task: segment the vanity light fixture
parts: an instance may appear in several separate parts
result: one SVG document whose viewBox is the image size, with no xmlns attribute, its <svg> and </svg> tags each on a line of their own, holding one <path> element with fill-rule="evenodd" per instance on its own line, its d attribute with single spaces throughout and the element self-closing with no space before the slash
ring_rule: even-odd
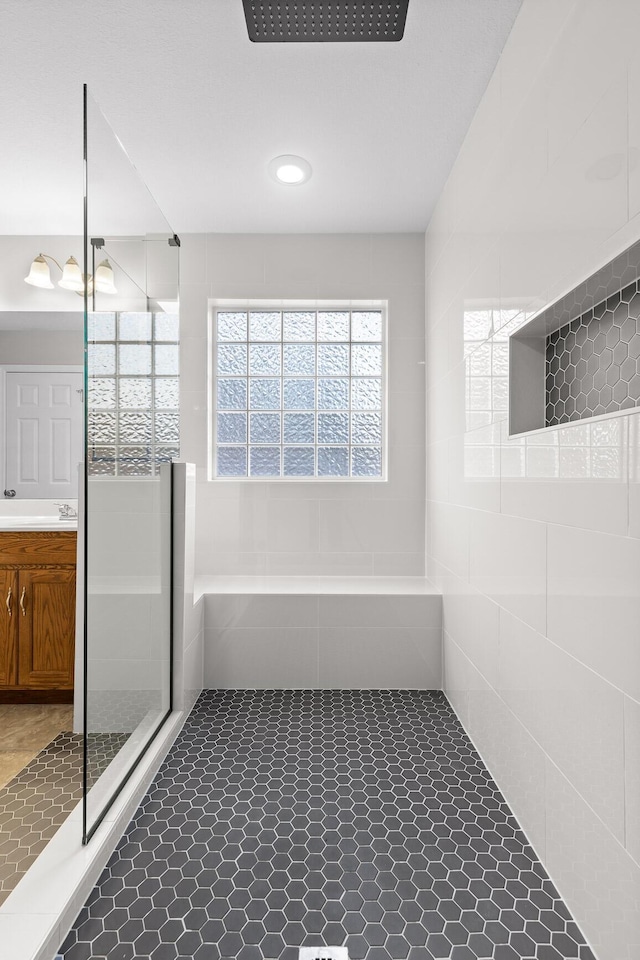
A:
<svg viewBox="0 0 640 960">
<path fill-rule="evenodd" d="M 110 264 L 107 258 L 100 263 L 96 269 L 94 279 L 95 289 L 99 292 L 107 294 L 117 294 L 117 290 L 115 286 L 113 269 Z"/>
<path fill-rule="evenodd" d="M 78 263 L 72 255 L 66 262 L 62 271 L 62 276 L 58 283 L 60 287 L 79 293 L 84 292 L 84 282 L 82 273 Z"/>
<path fill-rule="evenodd" d="M 293 155 L 281 155 L 270 161 L 268 168 L 270 174 L 277 182 L 288 185 L 300 185 L 308 181 L 312 174 L 312 169 L 310 164 L 304 158 Z"/>
<path fill-rule="evenodd" d="M 77 261 L 73 256 L 69 257 L 63 268 L 53 256 L 40 253 L 32 262 L 28 275 L 24 278 L 26 283 L 44 289 L 53 289 L 54 285 L 51 280 L 49 260 L 56 264 L 62 275 L 57 284 L 64 289 L 70 290 L 82 295 L 87 281 L 88 292 L 92 294 L 95 280 L 95 288 L 97 292 L 108 294 L 116 294 L 117 290 L 115 286 L 113 269 L 110 264 L 108 259 L 103 260 L 95 270 L 95 278 L 84 276 Z"/>
<path fill-rule="evenodd" d="M 39 254 L 32 262 L 28 275 L 24 278 L 26 283 L 44 289 L 53 289 L 54 285 L 51 280 L 50 269 L 44 254 Z"/>
</svg>

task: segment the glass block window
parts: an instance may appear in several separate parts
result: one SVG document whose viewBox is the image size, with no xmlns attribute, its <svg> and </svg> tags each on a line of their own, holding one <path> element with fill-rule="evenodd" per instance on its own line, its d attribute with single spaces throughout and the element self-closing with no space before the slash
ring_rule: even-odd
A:
<svg viewBox="0 0 640 960">
<path fill-rule="evenodd" d="M 148 477 L 157 475 L 159 464 L 179 457 L 179 317 L 173 314 L 120 312 L 116 313 L 90 313 L 88 320 L 87 458 L 89 475 L 97 476 Z"/>
<path fill-rule="evenodd" d="M 385 318 L 383 308 L 318 309 L 265 309 L 216 309 L 214 317 L 214 474 L 217 478 L 352 479 L 384 479 L 384 422 Z"/>
</svg>

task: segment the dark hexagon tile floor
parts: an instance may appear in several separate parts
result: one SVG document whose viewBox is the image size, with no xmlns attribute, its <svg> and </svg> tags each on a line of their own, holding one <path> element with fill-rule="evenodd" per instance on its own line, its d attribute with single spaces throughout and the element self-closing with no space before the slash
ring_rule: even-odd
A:
<svg viewBox="0 0 640 960">
<path fill-rule="evenodd" d="M 347 945 L 351 960 L 525 960 L 593 960 L 593 955 L 442 693 L 411 691 L 208 691 L 202 695 L 61 950 L 64 960 L 152 958 L 156 960 L 237 958 L 241 960 L 296 960 L 299 945 Z"/>
</svg>

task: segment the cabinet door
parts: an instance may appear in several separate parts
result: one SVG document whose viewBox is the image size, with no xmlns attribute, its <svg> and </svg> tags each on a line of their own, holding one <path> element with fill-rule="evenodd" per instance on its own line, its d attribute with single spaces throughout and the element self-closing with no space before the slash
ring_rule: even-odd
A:
<svg viewBox="0 0 640 960">
<path fill-rule="evenodd" d="M 50 568 L 37 570 L 20 570 L 18 585 L 19 594 L 17 617 L 19 621 L 19 685 L 35 689 L 58 688 L 71 688 L 73 684 L 75 633 L 75 569 Z"/>
<path fill-rule="evenodd" d="M 1 605 L 0 610 L 0 687 L 13 685 L 17 682 L 16 673 L 16 645 L 18 614 L 17 572 L 10 570 L 0 570 Z"/>
</svg>

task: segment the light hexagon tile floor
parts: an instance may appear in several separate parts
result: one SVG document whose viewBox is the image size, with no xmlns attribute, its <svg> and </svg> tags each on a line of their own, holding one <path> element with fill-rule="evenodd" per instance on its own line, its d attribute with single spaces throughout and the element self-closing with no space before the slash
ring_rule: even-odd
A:
<svg viewBox="0 0 640 960">
<path fill-rule="evenodd" d="M 480 957 L 495 960 L 593 960 L 593 955 L 442 693 L 409 691 L 208 691 L 202 695 L 61 950 L 64 960 L 152 958 L 156 960 L 237 958 L 241 960 L 296 960 L 299 945 L 347 945 L 351 960 L 475 960 Z"/>
<path fill-rule="evenodd" d="M 82 797 L 83 736 L 63 731 L 58 735 L 5 786 L 0 789 L 0 904 L 5 900 Z M 129 734 L 90 734 L 90 759 L 89 782 L 96 781 L 128 738 Z"/>
</svg>

